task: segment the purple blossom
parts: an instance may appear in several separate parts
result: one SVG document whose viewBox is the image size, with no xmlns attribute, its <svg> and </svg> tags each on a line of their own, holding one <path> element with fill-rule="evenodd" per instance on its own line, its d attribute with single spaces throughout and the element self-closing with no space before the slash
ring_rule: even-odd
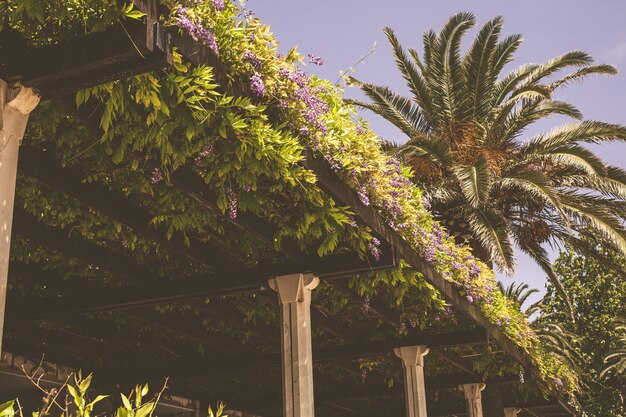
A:
<svg viewBox="0 0 626 417">
<path fill-rule="evenodd" d="M 519 377 L 519 381 L 522 385 L 523 384 L 525 383 L 525 379 L 523 371 L 520 371 Z"/>
<path fill-rule="evenodd" d="M 469 295 L 467 295 L 467 297 L 466 297 L 468 302 L 471 303 L 475 302 L 474 301 L 474 300 L 473 296 Z"/>
<path fill-rule="evenodd" d="M 299 129 L 299 131 L 300 135 L 304 136 L 308 136 L 309 135 L 309 131 L 308 127 L 304 126 Z"/>
<path fill-rule="evenodd" d="M 229 219 L 234 220 L 237 218 L 238 212 L 238 205 L 237 196 L 233 189 L 229 187 L 227 190 L 228 208 Z"/>
<path fill-rule="evenodd" d="M 557 377 L 555 379 L 554 377 L 554 382 L 559 388 L 563 388 L 563 384 L 564 385 L 561 379 Z"/>
<path fill-rule="evenodd" d="M 360 200 L 365 206 L 369 206 L 370 205 L 370 201 L 366 190 L 364 186 L 361 186 L 357 193 Z"/>
<path fill-rule="evenodd" d="M 371 254 L 377 262 L 379 262 L 381 253 L 379 248 L 381 243 L 380 242 L 377 238 L 372 238 L 370 243 L 368 246 L 368 248 Z"/>
<path fill-rule="evenodd" d="M 194 40 L 206 43 L 215 55 L 219 55 L 219 50 L 214 36 L 209 29 L 204 27 L 202 23 L 191 19 L 188 13 L 188 8 L 184 7 L 179 7 L 176 13 L 176 17 L 178 22 L 178 26 L 186 33 L 191 36 Z"/>
<path fill-rule="evenodd" d="M 279 102 L 279 106 L 281 109 L 285 109 L 288 108 L 289 105 L 289 101 L 285 99 L 280 99 Z"/>
<path fill-rule="evenodd" d="M 453 261 L 452 260 L 451 264 L 454 269 L 458 271 L 460 271 L 462 269 L 462 265 L 457 262 Z"/>
<path fill-rule="evenodd" d="M 242 61 L 250 63 L 255 69 L 261 68 L 261 67 L 263 63 L 262 62 L 255 54 L 250 51 L 246 50 L 243 55 Z"/>
<path fill-rule="evenodd" d="M 243 187 L 243 191 L 246 192 L 250 192 L 252 190 L 252 186 L 249 184 L 245 184 Z"/>
<path fill-rule="evenodd" d="M 319 141 L 319 137 L 316 135 L 314 135 L 311 139 L 311 143 L 312 149 L 317 150 L 319 149 L 320 145 Z"/>
<path fill-rule="evenodd" d="M 481 268 L 476 264 L 472 264 L 469 268 L 469 274 L 470 276 L 475 278 L 476 277 L 481 273 Z"/>
<path fill-rule="evenodd" d="M 425 252 L 424 256 L 426 261 L 431 264 L 434 262 L 436 254 L 435 251 L 433 247 L 428 247 L 425 251 Z"/>
<path fill-rule="evenodd" d="M 360 125 L 356 125 L 356 132 L 357 134 L 362 135 L 366 133 L 365 129 Z"/>
<path fill-rule="evenodd" d="M 308 54 L 309 63 L 311 63 L 315 65 L 321 66 L 325 63 L 324 62 L 323 58 L 312 54 Z"/>
<path fill-rule="evenodd" d="M 194 158 L 195 165 L 197 166 L 212 153 L 213 149 L 213 148 L 212 144 L 208 144 L 210 145 L 205 146 L 201 152 Z"/>
<path fill-rule="evenodd" d="M 225 9 L 225 5 L 224 0 L 213 0 L 213 2 L 214 6 L 217 11 L 222 11 Z"/>
<path fill-rule="evenodd" d="M 253 93 L 259 97 L 263 97 L 265 94 L 265 85 L 261 76 L 259 73 L 255 72 L 253 76 L 251 77 L 250 82 L 250 88 Z"/>
<path fill-rule="evenodd" d="M 160 183 L 163 179 L 163 175 L 162 171 L 158 168 L 154 168 L 154 170 L 152 172 L 150 179 L 150 183 L 154 185 Z"/>
</svg>

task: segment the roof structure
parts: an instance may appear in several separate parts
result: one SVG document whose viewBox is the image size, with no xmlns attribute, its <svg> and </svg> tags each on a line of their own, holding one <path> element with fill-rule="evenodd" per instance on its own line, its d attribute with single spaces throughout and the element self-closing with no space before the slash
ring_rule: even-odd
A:
<svg viewBox="0 0 626 417">
<path fill-rule="evenodd" d="M 311 308 L 316 411 L 323 416 L 398 416 L 404 408 L 401 369 L 392 349 L 408 345 L 426 345 L 432 350 L 425 364 L 429 416 L 462 415 L 467 412 L 459 384 L 487 383 L 486 397 L 496 409 L 508 406 L 527 410 L 521 415 L 564 416 L 574 413 L 558 396 L 573 388 L 567 370 L 541 351 L 522 316 L 493 287 L 493 273 L 472 258 L 468 248 L 457 247 L 428 215 L 404 168 L 384 155 L 377 140 L 361 125 L 329 84 L 306 76 L 295 64 L 298 54 L 277 58 L 267 29 L 229 4 L 209 1 L 185 4 L 144 0 L 125 10 L 127 17 L 86 35 L 73 34 L 36 45 L 25 19 L 0 32 L 0 79 L 39 89 L 44 101 L 32 115 L 20 150 L 3 351 L 93 371 L 100 386 L 120 388 L 169 376 L 170 394 L 207 402 L 225 401 L 231 408 L 267 417 L 281 415 L 280 332 L 278 303 L 267 282 L 270 277 L 309 271 L 322 279 L 314 293 Z M 556 378 L 567 387 L 561 391 L 550 382 Z M 424 233 L 407 237 L 414 226 Z M 277 83 L 280 76 L 291 91 Z"/>
</svg>

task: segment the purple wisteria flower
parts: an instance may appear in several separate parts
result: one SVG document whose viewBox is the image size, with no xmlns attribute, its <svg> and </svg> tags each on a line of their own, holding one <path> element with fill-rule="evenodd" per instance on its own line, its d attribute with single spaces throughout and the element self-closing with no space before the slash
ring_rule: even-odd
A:
<svg viewBox="0 0 626 417">
<path fill-rule="evenodd" d="M 250 82 L 250 88 L 253 93 L 254 94 L 259 97 L 261 97 L 265 96 L 265 85 L 263 80 L 260 74 L 256 72 L 255 72 L 253 76 L 251 77 Z"/>
<path fill-rule="evenodd" d="M 299 130 L 300 135 L 304 136 L 308 136 L 310 132 L 309 131 L 308 127 L 304 126 L 305 127 L 301 127 Z"/>
<path fill-rule="evenodd" d="M 258 69 L 262 67 L 262 62 L 255 54 L 248 50 L 244 52 L 242 60 L 251 64 L 254 68 Z"/>
<path fill-rule="evenodd" d="M 154 168 L 154 170 L 152 172 L 150 179 L 150 183 L 154 185 L 160 183 L 163 179 L 163 175 L 162 171 L 158 168 Z"/>
<path fill-rule="evenodd" d="M 474 301 L 474 300 L 473 296 L 469 295 L 467 295 L 467 297 L 466 297 L 468 302 L 471 303 L 475 302 Z"/>
<path fill-rule="evenodd" d="M 428 247 L 425 251 L 424 256 L 426 261 L 431 264 L 434 262 L 436 255 L 435 249 L 432 247 Z"/>
<path fill-rule="evenodd" d="M 472 277 L 476 277 L 481 273 L 481 269 L 478 265 L 474 264 L 472 264 L 469 269 L 469 275 Z"/>
<path fill-rule="evenodd" d="M 371 254 L 378 263 L 380 260 L 381 253 L 379 248 L 381 243 L 380 242 L 377 238 L 372 238 L 370 243 L 368 246 L 368 248 Z"/>
<path fill-rule="evenodd" d="M 224 0 L 213 0 L 213 2 L 214 6 L 217 11 L 223 11 L 225 8 L 225 4 Z"/>
<path fill-rule="evenodd" d="M 201 22 L 196 21 L 191 18 L 189 14 L 189 9 L 185 7 L 179 7 L 176 12 L 176 17 L 178 22 L 178 26 L 186 33 L 191 36 L 194 40 L 205 43 L 215 55 L 219 55 L 219 49 L 214 36 L 211 31 L 203 26 Z"/>
<path fill-rule="evenodd" d="M 364 186 L 361 186 L 357 193 L 360 200 L 365 206 L 369 206 L 370 205 L 370 201 L 366 190 Z"/>
<path fill-rule="evenodd" d="M 315 65 L 322 66 L 324 63 L 324 61 L 322 57 L 311 54 L 308 54 L 309 63 L 311 63 Z"/>
<path fill-rule="evenodd" d="M 563 384 L 564 385 L 561 379 L 557 377 L 558 378 L 554 378 L 554 382 L 559 388 L 563 388 Z"/>
</svg>

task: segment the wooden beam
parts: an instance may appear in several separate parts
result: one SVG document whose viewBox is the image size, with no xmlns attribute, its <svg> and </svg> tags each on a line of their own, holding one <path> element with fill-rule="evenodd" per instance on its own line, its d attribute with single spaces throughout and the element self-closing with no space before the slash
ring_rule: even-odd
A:
<svg viewBox="0 0 626 417">
<path fill-rule="evenodd" d="M 133 278 L 138 284 L 121 288 L 97 289 L 79 295 L 63 297 L 51 300 L 9 297 L 6 323 L 21 323 L 35 320 L 59 318 L 80 314 L 131 308 L 196 299 L 209 296 L 230 294 L 249 291 L 265 291 L 267 284 L 267 279 L 272 276 L 311 271 L 321 278 L 327 280 L 345 279 L 359 273 L 364 273 L 387 268 L 395 268 L 395 259 L 389 259 L 376 265 L 373 271 L 370 265 L 353 254 L 332 255 L 322 258 L 315 257 L 275 264 L 261 264 L 256 267 L 234 269 L 192 278 L 163 280 L 144 267 L 137 264 L 132 260 L 113 251 L 73 236 L 69 237 L 59 229 L 47 228 L 38 222 L 22 210 L 16 210 L 16 233 L 33 239 L 37 242 L 76 258 L 81 259 L 115 273 Z M 35 281 L 39 278 L 35 276 L 30 278 Z M 66 285 L 72 286 L 69 280 Z"/>
<path fill-rule="evenodd" d="M 0 54 L 2 58 L 0 65 L 0 78 L 9 81 L 20 81 L 27 86 L 37 88 L 45 99 L 72 94 L 82 89 L 109 82 L 129 76 L 164 68 L 172 63 L 172 50 L 170 37 L 159 23 L 155 22 L 125 20 L 108 28 L 104 31 L 83 36 L 79 36 L 52 46 L 37 48 L 29 47 L 19 34 L 6 29 L 0 33 Z"/>
<path fill-rule="evenodd" d="M 388 340 L 380 342 L 373 342 L 363 341 L 353 344 L 341 346 L 320 348 L 313 348 L 313 356 L 314 364 L 327 363 L 362 358 L 382 356 L 389 354 L 394 348 L 414 344 L 425 344 L 434 350 L 452 347 L 482 344 L 487 343 L 488 339 L 483 328 L 468 331 L 436 334 L 426 334 Z M 281 366 L 281 354 L 275 354 L 261 354 L 242 357 L 238 355 L 229 355 L 221 357 L 215 357 L 204 362 L 182 363 L 166 368 L 153 367 L 143 378 L 152 378 L 160 376 L 185 377 L 208 375 L 218 372 L 231 372 L 258 369 L 267 369 Z M 467 378 L 479 378 L 470 374 Z"/>
<path fill-rule="evenodd" d="M 520 364 L 528 369 L 532 368 L 528 355 L 518 346 L 513 343 L 496 325 L 492 323 L 473 305 L 464 297 L 440 274 L 406 241 L 397 234 L 373 208 L 364 205 L 360 200 L 356 192 L 343 182 L 324 160 L 315 157 L 309 153 L 305 161 L 305 166 L 316 174 L 319 187 L 330 195 L 340 204 L 344 204 L 351 207 L 359 219 L 396 250 L 399 257 L 403 259 L 414 268 L 423 274 L 424 278 L 440 292 L 446 301 L 450 302 L 453 307 L 478 324 L 487 329 L 492 339 L 509 355 Z"/>
</svg>

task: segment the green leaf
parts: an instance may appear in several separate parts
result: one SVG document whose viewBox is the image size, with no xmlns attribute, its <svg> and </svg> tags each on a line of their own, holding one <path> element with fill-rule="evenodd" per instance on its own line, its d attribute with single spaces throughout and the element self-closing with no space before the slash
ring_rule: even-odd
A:
<svg viewBox="0 0 626 417">
<path fill-rule="evenodd" d="M 13 400 L 5 402 L 6 403 L 0 404 L 0 417 L 12 417 L 15 415 L 14 404 L 14 400 Z"/>
<path fill-rule="evenodd" d="M 133 410 L 133 408 L 128 398 L 122 393 L 120 393 L 121 399 L 124 406 L 127 410 Z"/>
</svg>

